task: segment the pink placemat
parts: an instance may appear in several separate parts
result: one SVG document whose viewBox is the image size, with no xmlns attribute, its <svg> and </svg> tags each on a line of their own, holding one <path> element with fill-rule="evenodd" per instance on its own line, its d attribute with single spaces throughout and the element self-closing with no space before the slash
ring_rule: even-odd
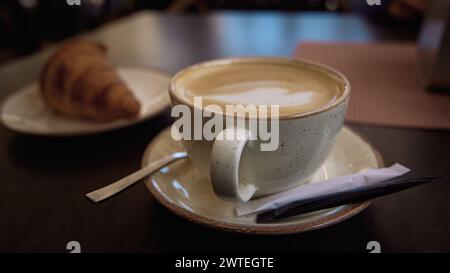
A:
<svg viewBox="0 0 450 273">
<path fill-rule="evenodd" d="M 397 127 L 435 129 L 450 129 L 450 93 L 438 93 L 426 91 L 420 84 L 417 76 L 415 64 L 415 45 L 411 43 L 372 43 L 368 44 L 346 43 L 324 43 L 304 42 L 299 45 L 294 53 L 295 57 L 306 58 L 332 66 L 346 75 L 351 83 L 351 98 L 346 121 L 352 123 Z"/>
</svg>

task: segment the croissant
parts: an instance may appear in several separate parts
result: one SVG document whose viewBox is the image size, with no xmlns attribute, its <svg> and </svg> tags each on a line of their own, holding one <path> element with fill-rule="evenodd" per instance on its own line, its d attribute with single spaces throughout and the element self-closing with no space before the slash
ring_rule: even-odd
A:
<svg viewBox="0 0 450 273">
<path fill-rule="evenodd" d="M 93 42 L 80 39 L 76 39 L 68 42 L 60 47 L 50 58 L 43 70 L 40 81 L 41 92 L 44 99 L 49 106 L 55 111 L 69 116 L 100 121 L 110 121 L 123 118 L 130 118 L 135 117 L 139 114 L 140 108 L 140 104 L 131 91 L 121 79 L 115 69 L 108 61 L 106 57 L 106 49 L 103 45 Z"/>
</svg>

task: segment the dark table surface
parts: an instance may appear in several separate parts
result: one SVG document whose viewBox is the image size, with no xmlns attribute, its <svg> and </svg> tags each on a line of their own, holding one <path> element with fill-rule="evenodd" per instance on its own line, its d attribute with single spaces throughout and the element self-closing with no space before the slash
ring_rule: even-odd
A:
<svg viewBox="0 0 450 273">
<path fill-rule="evenodd" d="M 0 251 L 67 252 L 66 245 L 69 241 L 79 241 L 83 252 L 117 252 L 244 251 L 309 252 L 348 251 L 367 252 L 366 245 L 371 240 L 380 242 L 382 252 L 433 252 L 450 251 L 450 185 L 447 180 L 377 199 L 368 209 L 346 221 L 328 228 L 296 235 L 268 236 L 243 235 L 215 230 L 191 223 L 172 214 L 156 202 L 141 183 L 105 202 L 95 205 L 84 197 L 85 193 L 116 180 L 139 168 L 141 157 L 146 146 L 158 132 L 170 125 L 169 110 L 149 122 L 126 129 L 89 137 L 63 138 L 36 137 L 19 135 L 0 128 Z M 112 23 L 86 35 L 106 43 L 110 50 L 110 56 L 114 63 L 157 66 L 173 73 L 186 66 L 202 60 L 228 56 L 251 55 L 275 55 L 290 56 L 298 42 L 306 40 L 374 41 L 396 40 L 413 41 L 417 32 L 400 25 L 386 25 L 381 22 L 350 14 L 345 15 L 314 13 L 217 13 L 205 15 L 168 15 L 146 12 L 141 12 Z M 414 175 L 450 175 L 450 131 L 400 129 L 349 125 L 364 136 L 381 152 L 387 165 L 398 161 L 412 169 Z M 50 49 L 16 60 L 0 67 L 0 100 L 19 87 L 36 79 Z"/>
</svg>

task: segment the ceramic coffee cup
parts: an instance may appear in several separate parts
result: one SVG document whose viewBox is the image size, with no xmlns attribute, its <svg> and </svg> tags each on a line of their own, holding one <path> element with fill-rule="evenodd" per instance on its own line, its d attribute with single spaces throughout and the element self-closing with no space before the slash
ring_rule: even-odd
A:
<svg viewBox="0 0 450 273">
<path fill-rule="evenodd" d="M 194 74 L 206 73 L 211 69 L 224 68 L 230 81 L 234 74 L 233 66 L 240 65 L 262 65 L 266 68 L 273 66 L 287 67 L 307 75 L 320 75 L 328 83 L 338 87 L 335 97 L 323 105 L 317 106 L 305 111 L 300 107 L 297 113 L 295 107 L 286 113 L 280 110 L 276 118 L 278 122 L 278 145 L 275 150 L 263 151 L 260 145 L 268 142 L 259 138 L 251 138 L 253 132 L 250 128 L 250 121 L 261 117 L 239 116 L 231 116 L 223 112 L 213 111 L 214 115 L 236 120 L 245 120 L 239 127 L 237 121 L 231 126 L 224 124 L 224 128 L 216 132 L 214 139 L 183 139 L 183 143 L 188 151 L 190 159 L 201 174 L 210 178 L 214 191 L 221 197 L 243 201 L 247 201 L 251 198 L 280 192 L 307 182 L 310 177 L 324 162 L 343 124 L 350 93 L 350 86 L 346 77 L 337 71 L 329 67 L 309 61 L 280 58 L 257 57 L 255 58 L 239 58 L 215 60 L 194 65 L 179 72 L 172 78 L 169 91 L 173 107 L 180 105 L 192 111 L 191 121 L 195 120 L 194 113 L 209 112 L 205 105 L 201 107 L 196 106 L 192 100 L 183 95 L 183 90 L 187 82 L 207 80 L 200 77 L 189 77 Z M 190 129 L 191 133 L 202 128 L 210 120 L 211 114 L 202 117 L 199 125 L 193 122 Z M 230 139 L 223 137 L 229 133 L 233 133 L 237 137 Z M 295 77 L 287 78 L 287 84 Z"/>
</svg>

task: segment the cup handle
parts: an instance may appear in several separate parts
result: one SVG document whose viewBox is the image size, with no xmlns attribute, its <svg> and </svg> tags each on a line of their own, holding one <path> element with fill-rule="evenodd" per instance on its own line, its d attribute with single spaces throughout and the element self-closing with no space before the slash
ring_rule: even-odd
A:
<svg viewBox="0 0 450 273">
<path fill-rule="evenodd" d="M 211 162 L 210 166 L 210 177 L 213 188 L 215 192 L 218 196 L 241 201 L 248 201 L 253 196 L 257 189 L 256 185 L 250 184 L 241 184 L 239 181 L 239 167 L 242 153 L 245 146 L 250 138 L 250 131 L 243 128 L 231 127 L 225 129 L 218 134 L 214 142 L 210 158 Z M 227 139 L 227 136 L 233 135 L 232 139 Z"/>
</svg>

